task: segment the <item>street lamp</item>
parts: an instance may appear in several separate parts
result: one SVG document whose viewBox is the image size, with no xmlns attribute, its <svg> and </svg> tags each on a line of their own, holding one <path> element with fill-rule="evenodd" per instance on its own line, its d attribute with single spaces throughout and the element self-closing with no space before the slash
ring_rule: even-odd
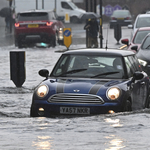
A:
<svg viewBox="0 0 150 150">
<path fill-rule="evenodd" d="M 100 8 L 99 6 L 100 11 L 99 9 L 100 15 L 100 48 L 103 48 L 103 38 L 102 25 L 102 0 L 99 0 Z"/>
</svg>

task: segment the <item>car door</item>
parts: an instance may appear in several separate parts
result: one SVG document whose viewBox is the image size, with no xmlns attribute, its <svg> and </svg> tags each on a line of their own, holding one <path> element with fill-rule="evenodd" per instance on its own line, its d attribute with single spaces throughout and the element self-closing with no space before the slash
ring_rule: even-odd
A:
<svg viewBox="0 0 150 150">
<path fill-rule="evenodd" d="M 130 84 L 131 91 L 132 105 L 132 109 L 135 110 L 141 109 L 145 108 L 145 106 L 148 94 L 149 93 L 148 88 L 148 81 L 146 77 L 146 75 L 143 79 L 139 80 L 135 80 L 135 82 Z M 125 57 L 125 61 L 127 68 L 127 73 L 130 79 L 131 77 L 132 79 L 134 72 L 139 71 L 141 72 L 141 68 L 136 57 L 134 55 L 132 56 Z"/>
</svg>

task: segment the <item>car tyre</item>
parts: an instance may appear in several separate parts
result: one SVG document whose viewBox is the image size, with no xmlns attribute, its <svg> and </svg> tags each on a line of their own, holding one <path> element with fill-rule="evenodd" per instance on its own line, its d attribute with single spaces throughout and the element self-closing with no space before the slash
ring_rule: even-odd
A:
<svg viewBox="0 0 150 150">
<path fill-rule="evenodd" d="M 18 46 L 19 50 L 21 48 L 23 48 L 22 43 L 23 42 L 18 42 Z"/>
<path fill-rule="evenodd" d="M 127 111 L 132 111 L 132 105 L 130 101 L 128 100 L 126 100 L 123 110 L 124 112 Z"/>
<path fill-rule="evenodd" d="M 113 25 L 110 24 L 110 29 L 113 29 Z"/>
<path fill-rule="evenodd" d="M 39 114 L 35 113 L 35 111 L 31 105 L 30 113 L 30 117 L 38 117 L 38 115 Z"/>
<path fill-rule="evenodd" d="M 51 41 L 51 44 L 49 44 L 53 47 L 57 46 L 56 45 L 56 35 L 54 35 Z"/>
<path fill-rule="evenodd" d="M 150 108 L 150 95 L 148 95 L 145 106 L 145 108 Z"/>
</svg>

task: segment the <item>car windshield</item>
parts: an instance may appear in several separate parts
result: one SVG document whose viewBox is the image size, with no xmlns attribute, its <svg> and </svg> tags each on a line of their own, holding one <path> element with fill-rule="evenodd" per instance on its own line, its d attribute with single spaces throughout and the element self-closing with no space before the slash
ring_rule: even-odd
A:
<svg viewBox="0 0 150 150">
<path fill-rule="evenodd" d="M 18 20 L 21 21 L 33 21 L 44 20 L 48 20 L 48 13 L 44 12 L 38 12 L 40 13 L 36 12 L 32 12 L 34 13 L 22 13 L 18 16 Z"/>
<path fill-rule="evenodd" d="M 73 77 L 92 78 L 118 78 L 122 79 L 124 75 L 123 65 L 121 57 L 96 56 L 88 55 L 87 56 L 83 55 L 62 55 L 52 72 L 51 75 L 51 76 L 56 77 Z"/>
<path fill-rule="evenodd" d="M 150 27 L 150 17 L 141 17 L 139 18 L 138 18 L 136 26 L 136 28 L 146 27 Z"/>
<path fill-rule="evenodd" d="M 142 49 L 150 49 L 150 36 L 148 36 L 145 40 L 142 45 Z"/>
<path fill-rule="evenodd" d="M 133 42 L 133 43 L 137 44 L 141 44 L 142 42 L 142 41 L 147 34 L 150 33 L 150 30 L 146 30 L 148 31 L 138 31 L 135 36 Z"/>
<path fill-rule="evenodd" d="M 112 16 L 117 18 L 122 17 L 124 17 L 122 18 L 126 17 L 130 15 L 128 11 L 114 11 Z"/>
</svg>

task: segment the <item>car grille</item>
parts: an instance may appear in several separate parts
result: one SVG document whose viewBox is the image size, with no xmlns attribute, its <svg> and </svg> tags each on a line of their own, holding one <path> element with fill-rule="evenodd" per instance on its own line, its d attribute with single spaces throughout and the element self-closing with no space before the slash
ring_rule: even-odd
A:
<svg viewBox="0 0 150 150">
<path fill-rule="evenodd" d="M 48 99 L 48 102 L 61 103 L 69 103 L 84 104 L 86 103 L 91 104 L 103 104 L 104 102 L 104 100 L 100 97 L 95 95 L 85 94 L 56 94 L 52 96 Z"/>
</svg>

